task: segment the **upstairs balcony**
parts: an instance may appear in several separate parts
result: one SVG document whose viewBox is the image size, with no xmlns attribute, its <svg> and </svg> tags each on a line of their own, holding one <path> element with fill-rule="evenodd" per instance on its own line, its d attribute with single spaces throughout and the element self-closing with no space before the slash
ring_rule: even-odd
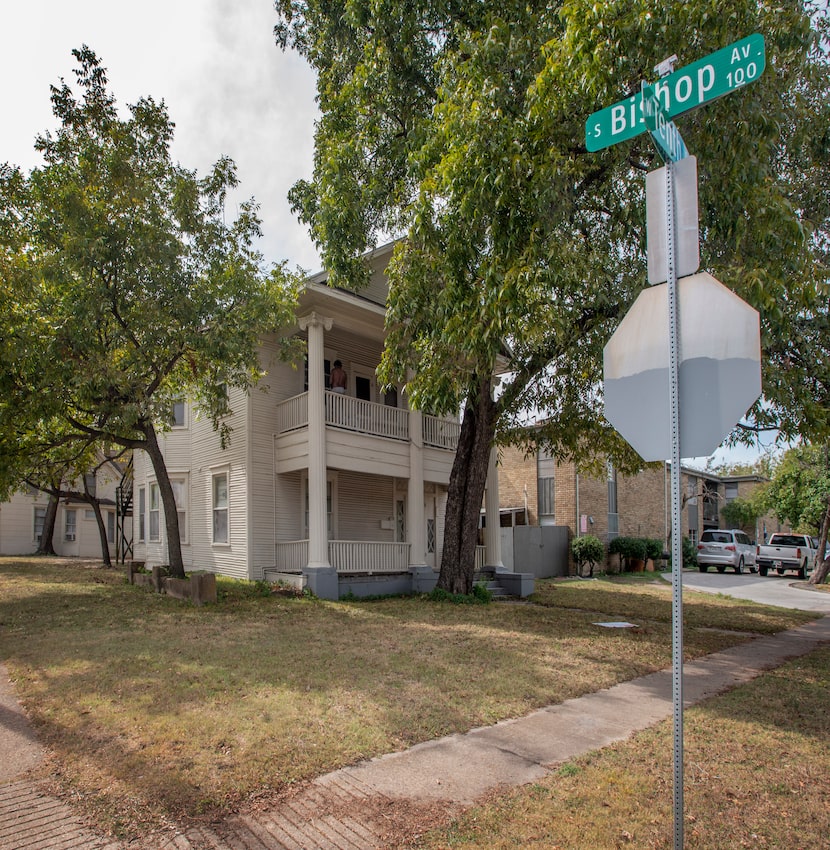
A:
<svg viewBox="0 0 830 850">
<path fill-rule="evenodd" d="M 362 400 L 346 395 L 325 391 L 325 416 L 326 426 L 373 436 L 409 442 L 409 410 Z M 425 414 L 423 418 L 423 441 L 425 446 L 456 451 L 461 426 L 458 422 Z M 280 403 L 277 410 L 277 434 L 280 435 L 308 427 L 308 393 L 304 392 Z"/>
</svg>

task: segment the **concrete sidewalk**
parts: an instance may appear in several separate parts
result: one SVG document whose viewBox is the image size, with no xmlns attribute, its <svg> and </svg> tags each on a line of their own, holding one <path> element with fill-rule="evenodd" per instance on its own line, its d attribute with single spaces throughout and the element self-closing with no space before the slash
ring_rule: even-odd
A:
<svg viewBox="0 0 830 850">
<path fill-rule="evenodd" d="M 325 775 L 275 809 L 231 817 L 218 826 L 189 828 L 141 846 L 158 850 L 366 850 L 387 847 L 390 835 L 400 835 L 395 819 L 416 820 L 420 811 L 427 820 L 437 812 L 458 811 L 487 793 L 539 780 L 568 759 L 620 740 L 673 715 L 671 673 L 669 669 L 534 712 L 528 716 L 418 745 L 404 752 L 387 755 Z M 0 774 L 0 849 L 115 850 L 124 846 L 90 834 L 63 804 L 38 792 L 37 785 L 26 779 L 25 772 L 37 764 L 39 753 L 3 673 L 0 677 L 0 766 L 5 772 Z M 809 624 L 771 637 L 758 638 L 740 646 L 687 663 L 684 668 L 684 703 L 691 705 L 747 681 L 768 670 L 830 642 L 829 616 Z"/>
</svg>

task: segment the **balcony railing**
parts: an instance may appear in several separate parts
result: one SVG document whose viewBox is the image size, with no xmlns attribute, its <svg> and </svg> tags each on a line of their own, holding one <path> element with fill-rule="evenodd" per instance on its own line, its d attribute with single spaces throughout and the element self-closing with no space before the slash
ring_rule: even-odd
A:
<svg viewBox="0 0 830 850">
<path fill-rule="evenodd" d="M 410 543 L 332 540 L 328 544 L 329 563 L 340 573 L 391 573 L 408 571 Z M 299 572 L 308 565 L 308 540 L 297 540 L 277 543 L 275 549 L 277 569 L 286 572 Z"/>
<path fill-rule="evenodd" d="M 409 440 L 409 419 L 407 410 L 366 401 L 345 395 L 326 391 L 325 396 L 325 418 L 327 426 L 403 441 Z M 456 449 L 460 432 L 460 423 L 429 415 L 423 415 L 423 439 L 426 446 L 450 450 Z M 308 393 L 304 393 L 278 403 L 276 427 L 278 435 L 308 427 Z"/>
<path fill-rule="evenodd" d="M 325 402 L 326 424 L 343 429 L 399 440 L 408 440 L 408 411 L 355 398 L 342 394 L 325 392 Z"/>
<path fill-rule="evenodd" d="M 423 415 L 423 438 L 424 444 L 433 447 L 453 450 L 457 448 L 461 428 L 460 423 L 430 415 Z"/>
</svg>

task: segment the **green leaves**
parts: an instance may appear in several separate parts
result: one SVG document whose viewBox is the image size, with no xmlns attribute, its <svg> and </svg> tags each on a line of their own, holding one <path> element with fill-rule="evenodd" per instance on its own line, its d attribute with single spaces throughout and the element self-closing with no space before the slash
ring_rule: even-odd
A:
<svg viewBox="0 0 830 850">
<path fill-rule="evenodd" d="M 575 0 L 544 6 L 515 2 L 474 4 L 437 0 L 280 3 L 282 44 L 294 43 L 317 69 L 322 117 L 315 136 L 315 177 L 294 187 L 291 201 L 321 247 L 333 281 L 359 287 L 365 273 L 356 257 L 379 237 L 405 235 L 390 269 L 389 333 L 382 368 L 386 380 L 406 380 L 410 395 L 435 409 L 457 409 L 480 374 L 504 371 L 499 404 L 504 440 L 530 409 L 556 426 L 543 430 L 555 450 L 582 456 L 611 450 L 620 463 L 631 458 L 601 418 L 601 349 L 645 282 L 644 175 L 659 163 L 646 135 L 593 155 L 585 150 L 584 123 L 587 116 L 655 79 L 654 65 L 676 52 L 679 68 L 755 31 L 766 36 L 768 72 L 755 84 L 679 119 L 680 132 L 699 161 L 702 265 L 762 312 L 765 404 L 752 412 L 760 425 L 774 420 L 788 434 L 823 435 L 828 427 L 826 345 L 820 340 L 827 313 L 828 141 L 830 134 L 827 59 L 818 33 L 827 29 L 827 13 L 802 2 L 731 4 L 727 10 L 706 0 L 657 7 L 646 0 L 601 3 Z"/>
<path fill-rule="evenodd" d="M 0 408 L 0 425 L 23 440 L 28 434 L 40 434 L 44 440 L 94 437 L 137 447 L 155 423 L 164 423 L 172 400 L 185 395 L 201 400 L 204 414 L 216 422 L 227 410 L 225 391 L 216 392 L 216 385 L 250 387 L 259 375 L 258 346 L 260 334 L 291 324 L 297 284 L 283 266 L 266 273 L 254 245 L 260 226 L 255 202 L 242 203 L 235 219 L 225 211 L 225 194 L 239 183 L 233 161 L 222 157 L 204 179 L 172 162 L 169 149 L 174 129 L 164 105 L 147 98 L 130 107 L 127 118 L 119 118 L 101 63 L 87 47 L 77 51 L 79 96 L 65 82 L 51 94 L 59 129 L 36 140 L 46 164 L 26 175 L 6 165 L 0 172 L 0 283 L 4 296 L 1 381 L 15 405 Z"/>
</svg>

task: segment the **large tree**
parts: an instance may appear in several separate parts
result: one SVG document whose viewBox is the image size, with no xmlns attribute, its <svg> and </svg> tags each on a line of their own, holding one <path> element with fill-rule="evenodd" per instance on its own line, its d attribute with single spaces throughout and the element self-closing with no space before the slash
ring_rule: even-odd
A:
<svg viewBox="0 0 830 850">
<path fill-rule="evenodd" d="M 809 444 L 797 446 L 786 451 L 774 469 L 769 485 L 763 490 L 763 508 L 772 511 L 779 520 L 789 522 L 796 531 L 813 535 L 819 534 L 820 542 L 816 560 L 817 567 L 810 579 L 811 583 L 822 583 L 830 570 L 830 560 L 825 560 L 824 554 L 830 526 L 830 444 L 823 445 Z"/>
<path fill-rule="evenodd" d="M 314 179 L 295 184 L 291 201 L 317 241 L 334 282 L 359 287 L 367 274 L 358 261 L 361 251 L 385 234 L 403 236 L 388 271 L 391 285 L 383 378 L 406 381 L 411 402 L 437 412 L 464 409 L 460 442 L 450 485 L 440 586 L 469 592 L 487 458 L 494 441 L 543 440 L 555 454 L 586 460 L 609 453 L 619 467 L 637 463 L 601 416 L 601 350 L 619 319 L 644 284 L 644 174 L 659 164 L 647 134 L 594 155 L 584 148 L 584 124 L 588 114 L 639 90 L 657 62 L 676 52 L 680 67 L 757 30 L 765 34 L 770 72 L 753 86 L 677 120 L 686 143 L 699 160 L 703 265 L 763 312 L 765 344 L 780 343 L 765 375 L 777 417 L 797 421 L 805 396 L 794 397 L 782 376 L 792 355 L 783 343 L 806 317 L 825 317 L 827 305 L 816 297 L 827 273 L 815 234 L 827 231 L 827 71 L 808 4 L 737 1 L 722 15 L 702 0 L 658 6 L 644 0 L 597 3 L 590 0 L 544 3 L 444 0 L 276 0 L 278 43 L 298 49 L 317 70 L 321 118 L 316 129 Z M 529 410 L 545 418 L 539 431 L 522 428 Z M 803 355 L 823 341 L 805 331 Z"/>
<path fill-rule="evenodd" d="M 20 440 L 37 432 L 64 444 L 110 443 L 149 454 L 164 507 L 169 564 L 174 575 L 184 575 L 175 501 L 158 436 L 168 425 L 175 400 L 192 398 L 227 439 L 228 387 L 248 387 L 259 378 L 258 341 L 261 332 L 291 325 L 295 296 L 294 282 L 281 266 L 267 273 L 255 246 L 260 226 L 254 200 L 241 203 L 234 214 L 226 209 L 227 193 L 238 185 L 233 162 L 223 157 L 204 178 L 172 161 L 170 151 L 174 128 L 164 104 L 142 98 L 120 117 L 101 62 L 88 47 L 75 51 L 80 98 L 65 81 L 52 89 L 52 106 L 60 126 L 35 140 L 44 163 L 27 174 L 9 165 L 0 166 L 0 281 L 6 301 L 3 310 L 0 421 L 1 472 L 12 473 Z"/>
</svg>

